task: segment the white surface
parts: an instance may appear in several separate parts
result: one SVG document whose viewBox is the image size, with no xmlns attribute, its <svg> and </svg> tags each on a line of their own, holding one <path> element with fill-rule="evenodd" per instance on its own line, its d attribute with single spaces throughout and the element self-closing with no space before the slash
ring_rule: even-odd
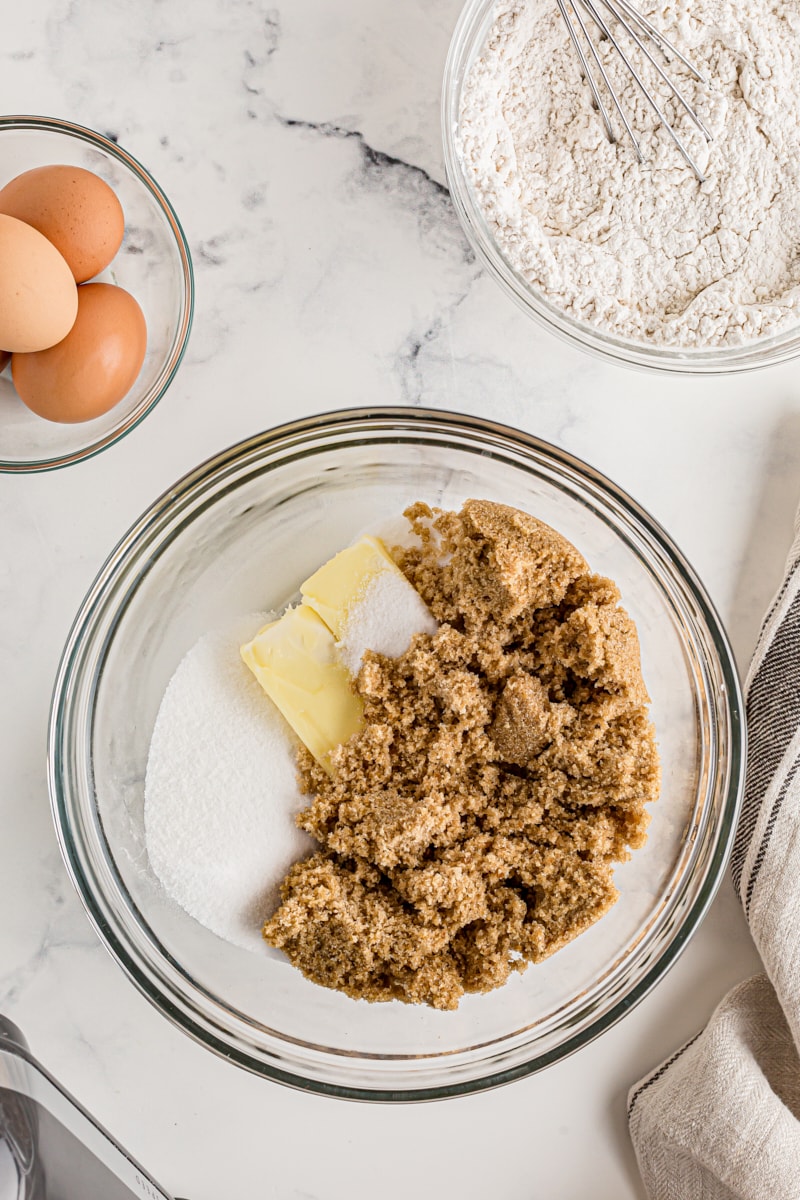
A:
<svg viewBox="0 0 800 1200">
<path fill-rule="evenodd" d="M 528 322 L 472 262 L 443 190 L 438 123 L 439 81 L 459 0 L 290 0 L 275 8 L 240 2 L 37 0 L 6 11 L 0 58 L 0 110 L 61 115 L 113 133 L 161 182 L 183 221 L 196 263 L 198 312 L 186 360 L 163 403 L 126 441 L 88 463 L 54 474 L 0 479 L 0 1010 L 23 1027 L 36 1054 L 167 1188 L 192 1200 L 219 1200 L 236 1195 L 298 1200 L 399 1200 L 409 1194 L 476 1200 L 642 1200 L 623 1107 L 629 1084 L 696 1031 L 729 985 L 757 968 L 755 953 L 727 879 L 707 920 L 671 974 L 632 1014 L 589 1048 L 537 1077 L 485 1095 L 433 1105 L 382 1108 L 303 1095 L 254 1078 L 200 1048 L 162 1019 L 132 987 L 101 946 L 72 889 L 56 848 L 46 791 L 45 748 L 49 696 L 62 644 L 77 606 L 109 549 L 149 502 L 188 468 L 225 445 L 282 420 L 355 403 L 421 403 L 490 416 L 523 427 L 585 458 L 625 487 L 667 527 L 703 577 L 746 665 L 764 608 L 779 577 L 800 490 L 800 367 L 791 365 L 735 381 L 661 379 L 608 366 L 563 346 Z"/>
<path fill-rule="evenodd" d="M 19 1175 L 11 1151 L 9 1143 L 4 1140 L 0 1140 L 0 1200 L 19 1200 Z"/>
</svg>

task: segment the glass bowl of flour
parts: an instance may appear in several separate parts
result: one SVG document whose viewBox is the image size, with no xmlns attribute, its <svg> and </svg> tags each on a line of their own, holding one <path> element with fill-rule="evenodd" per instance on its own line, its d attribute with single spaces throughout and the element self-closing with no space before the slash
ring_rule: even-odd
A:
<svg viewBox="0 0 800 1200">
<path fill-rule="evenodd" d="M 796 15 L 789 8 L 752 0 L 745 19 L 738 0 L 694 0 L 690 10 L 649 0 L 641 8 L 709 79 L 708 87 L 699 83 L 677 62 L 667 68 L 713 135 L 709 144 L 663 91 L 664 83 L 642 71 L 706 177 L 701 185 L 658 123 L 608 42 L 600 43 L 600 54 L 640 137 L 644 163 L 639 165 L 622 129 L 617 144 L 610 143 L 580 75 L 578 60 L 555 0 L 467 0 L 453 37 L 445 70 L 442 113 L 445 162 L 453 202 L 473 248 L 488 271 L 524 310 L 563 339 L 618 363 L 671 372 L 714 374 L 752 369 L 785 361 L 800 352 L 800 220 L 800 44 Z"/>
<path fill-rule="evenodd" d="M 96 930 L 123 970 L 157 1009 L 201 1044 L 264 1077 L 321 1093 L 375 1101 L 427 1099 L 486 1089 L 536 1071 L 580 1048 L 624 1015 L 668 970 L 705 913 L 721 877 L 735 824 L 742 779 L 742 701 L 728 642 L 700 582 L 665 532 L 625 494 L 588 466 L 531 436 L 476 418 L 433 411 L 379 408 L 338 412 L 281 427 L 230 448 L 185 477 L 153 504 L 114 548 L 76 616 L 57 675 L 50 730 L 48 781 L 64 860 Z M 620 898 L 605 917 L 564 948 L 488 994 L 468 994 L 453 1012 L 412 1004 L 357 1001 L 311 982 L 259 937 L 259 924 L 274 898 L 276 866 L 302 853 L 293 815 L 309 801 L 296 790 L 289 726 L 276 738 L 274 720 L 254 729 L 238 647 L 269 611 L 280 611 L 314 569 L 367 532 L 391 539 L 404 509 L 415 500 L 454 510 L 470 497 L 512 504 L 565 534 L 598 573 L 615 579 L 638 630 L 664 780 L 644 845 L 614 872 Z M 155 769 L 161 797 L 192 780 L 191 814 L 163 810 L 154 835 L 148 788 Z M 215 730 L 210 712 L 220 688 L 229 700 Z M 172 862 L 179 872 L 169 878 L 163 856 L 172 837 Z M 258 842 L 264 872 L 249 849 Z"/>
</svg>

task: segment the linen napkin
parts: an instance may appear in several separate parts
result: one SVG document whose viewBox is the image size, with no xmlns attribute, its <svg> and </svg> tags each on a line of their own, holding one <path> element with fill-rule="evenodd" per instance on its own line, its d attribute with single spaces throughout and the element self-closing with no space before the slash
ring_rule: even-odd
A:
<svg viewBox="0 0 800 1200">
<path fill-rule="evenodd" d="M 745 685 L 748 746 L 745 795 L 731 859 L 733 880 L 766 972 L 738 985 L 723 1000 L 704 1029 L 631 1089 L 628 1099 L 629 1128 L 649 1200 L 798 1200 L 800 1196 L 800 844 L 800 511 L 783 582 L 765 618 Z"/>
</svg>

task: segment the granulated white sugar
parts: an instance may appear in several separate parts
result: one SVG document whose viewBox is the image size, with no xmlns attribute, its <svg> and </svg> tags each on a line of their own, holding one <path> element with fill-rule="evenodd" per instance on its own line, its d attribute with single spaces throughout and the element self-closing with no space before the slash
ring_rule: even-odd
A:
<svg viewBox="0 0 800 1200">
<path fill-rule="evenodd" d="M 417 592 L 405 578 L 391 570 L 385 570 L 374 576 L 349 612 L 339 645 L 339 654 L 353 676 L 358 674 L 363 654 L 367 648 L 389 657 L 398 657 L 407 650 L 414 634 L 419 633 L 435 634 L 438 624 Z"/>
<path fill-rule="evenodd" d="M 305 805 L 296 783 L 295 736 L 241 660 L 240 649 L 271 616 L 252 613 L 202 637 L 181 661 L 165 692 L 154 728 L 147 765 L 145 788 L 145 832 L 150 864 L 169 896 L 199 922 L 226 940 L 247 948 L 265 950 L 259 929 L 279 904 L 278 888 L 290 865 L 314 850 L 313 840 L 296 828 L 293 815 Z"/>
</svg>

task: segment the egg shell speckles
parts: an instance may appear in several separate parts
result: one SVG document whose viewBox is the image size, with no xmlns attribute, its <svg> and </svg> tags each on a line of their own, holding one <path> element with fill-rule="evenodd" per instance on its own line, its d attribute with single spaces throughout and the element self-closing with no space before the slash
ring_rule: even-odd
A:
<svg viewBox="0 0 800 1200">
<path fill-rule="evenodd" d="M 107 267 L 118 251 L 124 235 L 124 215 L 120 202 L 111 187 L 96 174 L 80 167 L 56 164 L 31 169 L 14 178 L 0 190 L 0 212 L 25 222 L 39 231 L 57 248 L 67 262 L 77 283 L 91 279 Z"/>
</svg>

